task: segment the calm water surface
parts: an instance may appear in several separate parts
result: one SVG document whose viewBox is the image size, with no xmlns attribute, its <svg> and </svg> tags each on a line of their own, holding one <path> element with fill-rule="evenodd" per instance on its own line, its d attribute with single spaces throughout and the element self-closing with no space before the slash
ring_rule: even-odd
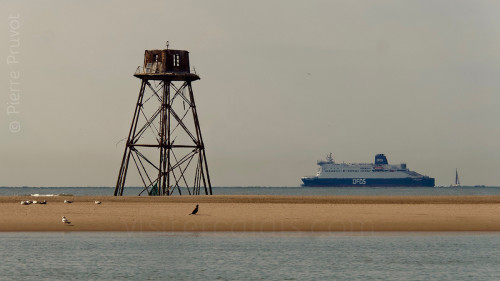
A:
<svg viewBox="0 0 500 281">
<path fill-rule="evenodd" d="M 0 280 L 7 280 L 190 280 L 409 280 L 500 280 L 500 233 L 365 233 L 359 234 L 345 233 L 110 233 L 0 233 Z"/>
<path fill-rule="evenodd" d="M 500 195 L 500 187 L 421 187 L 417 188 L 407 187 L 362 187 L 352 188 L 304 187 L 213 187 L 213 194 L 226 195 L 298 195 L 302 196 L 307 195 L 354 195 L 373 196 L 392 195 L 396 196 L 415 195 Z M 110 187 L 0 187 L 0 196 L 38 194 L 64 194 L 79 195 L 112 196 L 114 192 L 114 188 Z M 124 195 L 138 195 L 142 189 L 137 187 L 129 187 L 124 189 Z"/>
</svg>

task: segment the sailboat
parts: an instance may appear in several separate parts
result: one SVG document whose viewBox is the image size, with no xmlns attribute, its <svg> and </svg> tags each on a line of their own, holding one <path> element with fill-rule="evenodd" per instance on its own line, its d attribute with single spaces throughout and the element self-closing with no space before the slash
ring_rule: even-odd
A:
<svg viewBox="0 0 500 281">
<path fill-rule="evenodd" d="M 456 168 L 456 172 L 455 183 L 450 186 L 454 187 L 458 187 L 462 186 L 460 184 L 458 173 L 458 171 Z"/>
</svg>

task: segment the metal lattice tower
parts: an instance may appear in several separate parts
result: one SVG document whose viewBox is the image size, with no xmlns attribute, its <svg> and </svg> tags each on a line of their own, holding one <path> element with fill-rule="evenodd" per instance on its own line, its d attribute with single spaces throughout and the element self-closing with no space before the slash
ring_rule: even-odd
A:
<svg viewBox="0 0 500 281">
<path fill-rule="evenodd" d="M 199 76 L 190 72 L 189 51 L 165 49 L 167 50 L 145 50 L 144 66 L 138 68 L 134 76 L 141 79 L 141 86 L 120 169 L 114 195 L 120 197 L 123 193 L 129 166 L 134 166 L 145 188 L 138 195 L 146 194 L 151 195 L 167 195 L 180 194 L 199 195 L 200 191 L 207 195 L 211 195 L 212 191 L 204 146 L 191 83 L 200 79 Z"/>
</svg>

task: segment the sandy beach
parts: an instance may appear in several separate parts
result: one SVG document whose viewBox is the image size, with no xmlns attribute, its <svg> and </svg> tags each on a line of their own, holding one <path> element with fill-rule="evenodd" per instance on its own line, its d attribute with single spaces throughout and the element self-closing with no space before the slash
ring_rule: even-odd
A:
<svg viewBox="0 0 500 281">
<path fill-rule="evenodd" d="M 91 197 L 87 196 L 63 197 L 40 197 L 16 196 L 0 197 L 0 231 L 258 231 L 359 231 L 363 232 L 380 231 L 500 231 L 500 196 L 424 196 L 398 197 L 384 196 L 380 197 L 330 196 L 242 196 L 217 195 L 215 196 L 149 197 Z M 21 200 L 48 200 L 46 205 L 35 204 L 21 205 Z M 197 203 L 200 205 L 199 214 L 189 215 Z M 61 222 L 61 216 L 65 216 L 72 222 L 69 226 Z M 72 204 L 64 204 L 63 200 L 72 200 Z M 103 204 L 95 205 L 94 200 L 99 200 Z"/>
</svg>

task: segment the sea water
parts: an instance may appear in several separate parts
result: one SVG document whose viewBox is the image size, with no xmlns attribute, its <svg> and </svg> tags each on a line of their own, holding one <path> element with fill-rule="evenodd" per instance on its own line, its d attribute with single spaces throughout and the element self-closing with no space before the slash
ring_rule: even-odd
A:
<svg viewBox="0 0 500 281">
<path fill-rule="evenodd" d="M 500 233 L 396 233 L 208 233 L 125 233 L 121 232 L 87 233 L 72 232 L 68 233 L 0 233 L 0 280 L 7 280 L 476 280 L 500 280 Z"/>
<path fill-rule="evenodd" d="M 421 196 L 444 195 L 500 195 L 500 187 L 465 187 L 379 187 L 337 187 L 333 188 L 329 187 L 304 187 L 296 186 L 294 187 L 212 187 L 213 194 L 218 195 L 294 195 L 299 196 L 316 195 L 320 196 L 333 195 L 375 196 Z M 79 196 L 112 196 L 114 193 L 114 187 L 0 187 L 0 196 L 27 195 L 33 194 L 40 195 L 50 195 L 63 194 Z M 124 195 L 133 196 L 138 195 L 143 189 L 139 187 L 126 187 L 124 190 Z"/>
</svg>

